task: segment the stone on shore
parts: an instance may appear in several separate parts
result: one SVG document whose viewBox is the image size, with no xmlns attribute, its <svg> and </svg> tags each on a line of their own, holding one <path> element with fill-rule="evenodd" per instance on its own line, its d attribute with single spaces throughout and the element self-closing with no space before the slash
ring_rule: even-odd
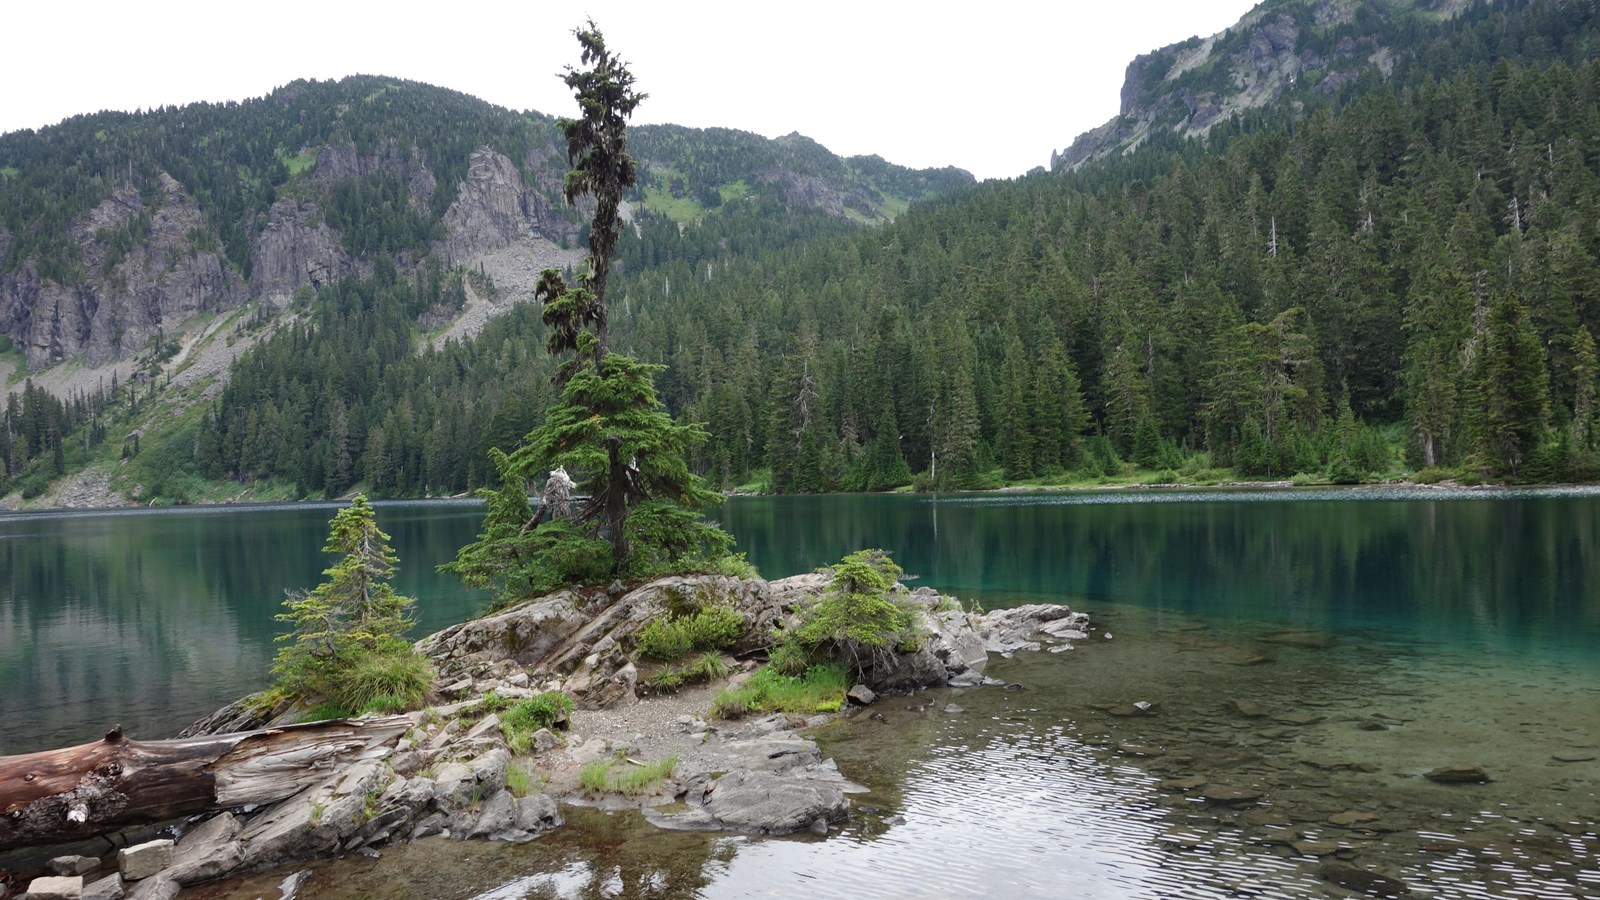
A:
<svg viewBox="0 0 1600 900">
<path fill-rule="evenodd" d="M 180 885 L 189 885 L 219 878 L 236 868 L 242 862 L 243 848 L 237 838 L 243 827 L 231 813 L 225 812 L 208 820 L 182 836 L 176 845 L 171 866 L 165 874 Z"/>
<path fill-rule="evenodd" d="M 27 900 L 81 900 L 83 885 L 83 876 L 75 875 L 71 876 L 48 876 L 37 878 L 30 882 L 27 891 L 23 896 Z"/>
<path fill-rule="evenodd" d="M 53 875 L 67 877 L 78 875 L 86 875 L 98 869 L 101 863 L 98 858 L 73 855 L 52 858 L 46 865 L 46 870 Z"/>
<path fill-rule="evenodd" d="M 123 878 L 129 881 L 137 881 L 154 875 L 171 865 L 173 857 L 174 841 L 167 839 L 160 839 L 120 850 L 118 854 L 118 867 Z"/>
<path fill-rule="evenodd" d="M 807 780 L 798 780 L 767 772 L 736 769 L 706 785 L 704 811 L 724 829 L 757 834 L 785 835 L 808 829 L 814 820 L 820 818 L 831 824 L 843 821 L 847 817 L 848 803 L 838 786 Z"/>
<path fill-rule="evenodd" d="M 171 900 L 178 895 L 181 889 L 180 885 L 163 875 L 158 875 L 147 879 L 134 886 L 126 895 L 127 900 Z"/>
</svg>

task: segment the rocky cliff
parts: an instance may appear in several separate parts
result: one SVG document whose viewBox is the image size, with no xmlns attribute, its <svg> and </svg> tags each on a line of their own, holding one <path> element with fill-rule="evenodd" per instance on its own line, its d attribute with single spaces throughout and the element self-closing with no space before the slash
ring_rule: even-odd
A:
<svg viewBox="0 0 1600 900">
<path fill-rule="evenodd" d="M 236 307 L 247 295 L 242 279 L 224 260 L 196 201 L 173 179 L 164 173 L 153 190 L 143 194 L 132 187 L 121 187 L 72 226 L 69 234 L 81 253 L 84 278 L 76 284 L 63 284 L 40 277 L 33 265 L 0 277 L 0 328 L 25 355 L 31 369 L 80 356 L 94 364 L 131 355 L 148 346 L 158 333 L 195 314 Z"/>
<path fill-rule="evenodd" d="M 1134 150 L 1157 133 L 1168 132 L 1184 137 L 1203 136 L 1214 126 L 1243 111 L 1333 95 L 1369 71 L 1386 77 L 1392 68 L 1405 24 L 1437 22 L 1455 15 L 1468 4 L 1463 0 L 1316 0 L 1312 3 L 1266 0 L 1230 28 L 1204 39 L 1196 37 L 1136 57 L 1127 67 L 1118 117 L 1078 137 L 1066 150 L 1051 153 L 1051 170 L 1074 169 L 1091 160 Z"/>
</svg>

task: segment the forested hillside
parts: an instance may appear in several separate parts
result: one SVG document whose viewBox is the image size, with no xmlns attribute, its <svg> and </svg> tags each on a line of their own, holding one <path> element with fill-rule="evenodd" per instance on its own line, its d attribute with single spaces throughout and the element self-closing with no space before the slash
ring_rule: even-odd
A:
<svg viewBox="0 0 1600 900">
<path fill-rule="evenodd" d="M 315 340 L 325 352 L 348 355 L 348 347 L 325 342 L 389 327 L 395 343 L 360 349 L 379 372 L 405 359 L 423 331 L 475 334 L 483 319 L 520 303 L 543 265 L 570 265 L 584 239 L 584 215 L 560 199 L 567 158 L 554 120 L 536 113 L 515 113 L 449 90 L 391 78 L 356 76 L 333 82 L 299 81 L 252 101 L 79 116 L 50 128 L 0 135 L 0 373 L 20 389 L 0 432 L 0 497 L 19 479 L 31 495 L 50 479 L 109 453 L 100 445 L 108 428 L 130 436 L 129 453 L 171 433 L 175 417 L 192 440 L 200 393 L 220 426 L 233 431 L 226 404 L 248 395 L 235 388 L 216 412 L 217 383 L 168 397 L 169 380 L 210 380 L 189 371 L 203 350 L 287 329 L 283 340 Z M 959 169 L 911 171 L 872 157 L 842 159 L 797 134 L 775 141 L 739 131 L 658 126 L 635 129 L 641 162 L 640 186 L 628 197 L 638 233 L 671 235 L 680 258 L 754 251 L 886 221 L 920 200 L 973 182 Z M 241 422 L 237 431 L 272 435 L 270 452 L 234 435 L 184 466 L 246 479 L 324 456 L 332 420 L 323 382 L 310 381 L 305 395 L 262 425 Z M 371 395 L 347 393 L 354 447 L 365 454 L 371 428 L 386 420 Z M 28 372 L 88 367 L 97 377 L 48 378 L 74 385 L 55 396 L 22 381 Z M 414 471 L 377 489 L 391 493 L 422 491 L 423 475 Z M 621 261 L 626 272 L 653 264 L 647 239 Z M 298 476 L 303 490 L 327 490 L 320 466 Z M 451 485 L 467 482 L 472 464 L 447 465 Z M 488 309 L 456 328 L 470 300 Z M 346 482 L 342 463 L 332 469 L 332 485 Z M 479 392 L 477 398 L 492 403 L 499 391 Z M 81 426 L 92 439 L 68 439 Z M 278 446 L 299 447 L 279 460 Z"/>
<path fill-rule="evenodd" d="M 812 145 L 794 137 L 743 150 L 735 140 L 696 153 L 665 149 L 686 138 L 678 129 L 638 130 L 640 158 L 676 156 L 644 181 L 643 202 L 676 217 L 644 215 L 625 235 L 609 293 L 614 347 L 665 367 L 656 382 L 671 409 L 712 433 L 694 462 L 716 484 L 786 491 L 981 486 L 1011 480 L 1126 476 L 1129 462 L 1166 481 L 1231 468 L 1235 475 L 1345 481 L 1403 471 L 1516 481 L 1600 477 L 1594 410 L 1600 321 L 1600 63 L 1591 58 L 1595 3 L 1478 4 L 1395 43 L 1389 76 L 1362 75 L 1313 105 L 1264 108 L 1213 126 L 1203 140 L 1149 139 L 1135 152 L 1065 171 L 950 191 L 876 227 L 854 227 L 855 196 L 952 185 L 910 172 L 860 187 L 871 161 L 805 164 Z M 204 478 L 289 485 L 296 494 L 338 493 L 358 484 L 385 496 L 455 493 L 489 481 L 487 447 L 511 448 L 541 416 L 550 396 L 537 317 L 526 309 L 458 342 L 424 339 L 418 317 L 465 294 L 500 290 L 479 270 L 381 265 L 323 287 L 300 321 L 241 357 L 226 390 L 191 404 L 123 450 L 150 495 L 175 498 Z M 84 428 L 108 429 L 90 398 L 54 418 L 19 397 L 8 452 L 14 478 L 70 469 L 95 455 Z M 757 172 L 778 152 L 797 180 L 819 172 L 835 179 L 843 211 L 743 190 L 730 158 Z M 157 385 L 114 391 L 112 434 Z"/>
</svg>

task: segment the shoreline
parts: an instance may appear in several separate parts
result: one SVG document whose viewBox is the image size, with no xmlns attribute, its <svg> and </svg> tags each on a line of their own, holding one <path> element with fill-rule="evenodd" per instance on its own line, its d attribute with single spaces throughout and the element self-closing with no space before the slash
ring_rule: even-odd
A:
<svg viewBox="0 0 1600 900">
<path fill-rule="evenodd" d="M 1221 495 L 1251 492 L 1292 494 L 1322 491 L 1356 494 L 1395 490 L 1432 494 L 1442 498 L 1465 497 L 1523 492 L 1569 492 L 1589 490 L 1600 491 L 1600 482 L 1506 483 L 1467 484 L 1452 480 L 1428 483 L 1403 480 L 1350 484 L 1295 484 L 1287 479 L 1262 481 L 1229 481 L 1212 484 L 1160 484 L 1129 482 L 1088 485 L 1013 485 L 989 489 L 919 493 L 910 491 L 844 492 L 821 494 L 776 494 L 736 492 L 725 493 L 723 498 L 850 497 L 901 496 L 930 498 L 1029 495 L 1111 495 L 1144 491 L 1155 493 L 1213 493 Z M 80 505 L 44 506 L 10 505 L 17 495 L 0 498 L 0 517 L 74 513 L 83 515 L 167 511 L 188 511 L 201 512 L 276 508 L 336 508 L 345 504 L 348 498 L 249 500 L 175 504 L 142 504 L 131 502 L 93 502 Z M 371 501 L 376 505 L 429 504 L 481 505 L 482 501 L 467 494 L 437 497 L 391 498 Z"/>
</svg>

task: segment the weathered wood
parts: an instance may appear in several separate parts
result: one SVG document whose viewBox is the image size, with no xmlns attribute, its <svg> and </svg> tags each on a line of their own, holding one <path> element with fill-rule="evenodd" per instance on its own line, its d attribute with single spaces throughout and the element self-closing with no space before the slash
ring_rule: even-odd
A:
<svg viewBox="0 0 1600 900">
<path fill-rule="evenodd" d="M 412 726 L 408 716 L 338 720 L 228 734 L 159 741 L 133 741 L 124 736 L 119 725 L 97 743 L 0 758 L 0 850 L 81 839 L 132 825 L 151 823 L 209 810 L 276 802 L 324 779 L 337 765 L 385 755 L 394 739 Z"/>
</svg>

